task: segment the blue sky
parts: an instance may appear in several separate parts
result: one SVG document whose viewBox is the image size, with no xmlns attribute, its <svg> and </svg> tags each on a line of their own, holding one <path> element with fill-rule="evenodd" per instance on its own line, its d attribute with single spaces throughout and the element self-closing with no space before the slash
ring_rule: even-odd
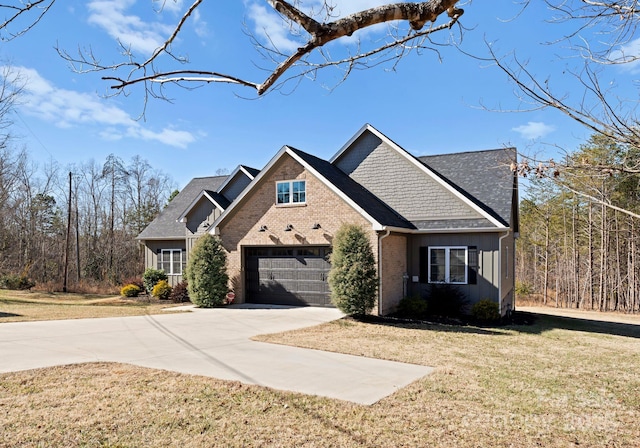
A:
<svg viewBox="0 0 640 448">
<path fill-rule="evenodd" d="M 353 72 L 346 81 L 336 86 L 342 72 L 329 67 L 314 80 L 306 79 L 259 98 L 248 88 L 226 85 L 206 85 L 191 91 L 171 86 L 165 91 L 172 101 L 149 100 L 144 119 L 137 119 L 144 109 L 143 89 L 132 87 L 125 96 L 108 97 L 110 83 L 99 79 L 105 74 L 75 74 L 55 50 L 56 45 L 74 54 L 77 48 L 90 49 L 105 63 L 118 61 L 118 39 L 144 58 L 165 38 L 190 2 L 186 0 L 168 1 L 163 11 L 157 12 L 160 3 L 147 0 L 60 0 L 35 28 L 22 37 L 0 44 L 3 63 L 21 72 L 27 86 L 15 117 L 16 146 L 26 146 L 32 158 L 40 163 L 56 162 L 62 167 L 92 159 L 102 163 L 111 152 L 126 160 L 137 154 L 173 177 L 180 189 L 193 177 L 212 175 L 219 168 L 233 169 L 241 163 L 261 169 L 284 143 L 328 159 L 364 124 L 368 122 L 413 154 L 424 155 L 512 146 L 527 154 L 555 154 L 554 146 L 573 150 L 589 136 L 588 132 L 554 110 L 513 113 L 489 111 L 483 108 L 511 110 L 525 108 L 500 70 L 447 46 L 406 57 L 392 70 L 390 65 Z M 257 67 L 266 65 L 246 35 L 247 30 L 264 39 L 264 29 L 281 48 L 292 48 L 295 43 L 264 1 L 204 2 L 173 46 L 175 54 L 188 55 L 193 68 L 217 70 L 260 82 L 267 75 Z M 583 93 L 563 70 L 580 63 L 575 59 L 561 59 L 564 45 L 544 45 L 567 32 L 567 25 L 549 24 L 550 12 L 541 5 L 533 4 L 519 17 L 517 3 L 476 1 L 465 5 L 463 50 L 485 55 L 485 41 L 489 41 L 500 55 L 515 50 L 520 58 L 529 60 L 533 72 L 549 80 L 561 93 L 575 99 Z M 621 96 L 638 97 L 632 85 L 634 71 L 609 68 L 607 78 Z M 363 43 L 379 40 L 387 32 L 384 26 L 358 35 Z M 336 2 L 351 9 L 381 4 L 380 0 L 353 0 Z M 338 54 L 354 46 L 355 38 L 343 43 L 332 43 L 328 50 Z M 441 42 L 452 37 L 447 31 L 435 38 Z"/>
</svg>

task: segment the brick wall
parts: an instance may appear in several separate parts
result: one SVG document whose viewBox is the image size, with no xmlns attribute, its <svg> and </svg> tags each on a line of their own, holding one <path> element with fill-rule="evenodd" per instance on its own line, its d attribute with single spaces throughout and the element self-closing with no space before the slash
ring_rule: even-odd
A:
<svg viewBox="0 0 640 448">
<path fill-rule="evenodd" d="M 373 250 L 377 261 L 377 236 L 370 223 L 342 199 L 286 153 L 243 200 L 219 228 L 220 234 L 225 248 L 228 252 L 228 270 L 238 303 L 244 301 L 244 278 L 242 246 L 264 246 L 279 245 L 286 246 L 309 245 L 330 245 L 333 237 L 343 223 L 353 223 L 361 225 L 369 235 Z M 276 206 L 276 181 L 289 180 L 306 179 L 306 205 Z M 291 223 L 294 231 L 284 231 L 285 227 Z M 312 229 L 313 224 L 321 224 L 321 229 Z M 264 232 L 258 231 L 263 224 L 268 230 Z"/>
<path fill-rule="evenodd" d="M 397 235 L 391 234 L 382 239 L 382 276 L 381 289 L 383 300 L 382 314 L 389 314 L 395 311 L 398 304 L 404 295 L 404 283 L 403 274 L 407 273 L 407 238 L 403 235 Z"/>
</svg>

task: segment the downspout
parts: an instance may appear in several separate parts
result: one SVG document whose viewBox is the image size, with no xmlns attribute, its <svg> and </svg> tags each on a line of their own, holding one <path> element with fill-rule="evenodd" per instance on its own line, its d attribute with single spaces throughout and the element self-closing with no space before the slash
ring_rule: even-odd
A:
<svg viewBox="0 0 640 448">
<path fill-rule="evenodd" d="M 499 238 L 499 257 L 498 261 L 499 273 L 499 311 L 502 316 L 502 287 L 503 273 L 502 252 L 503 254 L 502 245 L 503 239 L 510 235 L 511 229 L 509 228 L 505 234 Z"/>
<path fill-rule="evenodd" d="M 391 231 L 390 229 L 386 229 L 386 233 L 378 238 L 378 275 L 379 279 L 378 296 L 378 315 L 381 316 L 383 315 L 382 310 L 382 289 L 383 285 L 382 266 L 382 240 L 390 235 Z"/>
</svg>

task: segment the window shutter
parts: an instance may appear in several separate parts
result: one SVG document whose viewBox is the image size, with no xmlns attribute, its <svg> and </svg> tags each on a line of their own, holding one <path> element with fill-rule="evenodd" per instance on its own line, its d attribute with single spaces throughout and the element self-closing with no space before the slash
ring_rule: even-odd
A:
<svg viewBox="0 0 640 448">
<path fill-rule="evenodd" d="M 162 249 L 158 248 L 157 250 L 156 248 L 156 256 L 157 254 L 156 261 L 156 269 L 160 270 L 161 268 L 162 270 Z"/>
<path fill-rule="evenodd" d="M 420 283 L 428 283 L 428 247 L 419 247 L 419 279 Z"/>
<path fill-rule="evenodd" d="M 476 246 L 468 246 L 468 264 L 467 268 L 468 270 L 468 284 L 477 284 L 478 262 L 478 252 Z"/>
</svg>

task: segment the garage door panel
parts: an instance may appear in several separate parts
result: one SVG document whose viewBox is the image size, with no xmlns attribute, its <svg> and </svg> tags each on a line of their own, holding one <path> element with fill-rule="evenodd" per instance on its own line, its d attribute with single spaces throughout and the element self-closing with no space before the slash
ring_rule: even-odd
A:
<svg viewBox="0 0 640 448">
<path fill-rule="evenodd" d="M 327 279 L 330 268 L 330 264 L 326 259 L 330 249 L 326 247 L 302 247 L 300 248 L 253 248 L 247 249 L 245 257 L 247 301 L 255 303 L 264 303 L 296 305 L 331 306 Z"/>
</svg>

